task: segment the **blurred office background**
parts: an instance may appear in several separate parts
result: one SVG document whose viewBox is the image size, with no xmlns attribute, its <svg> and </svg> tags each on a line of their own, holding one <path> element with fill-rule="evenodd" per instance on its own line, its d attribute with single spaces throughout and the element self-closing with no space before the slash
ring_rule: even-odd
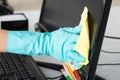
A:
<svg viewBox="0 0 120 80">
<path fill-rule="evenodd" d="M 42 3 L 42 0 L 8 0 L 11 5 L 16 9 L 14 10 L 35 10 L 39 9 Z M 113 0 L 112 6 L 120 6 L 120 0 Z"/>
<path fill-rule="evenodd" d="M 8 0 L 8 1 L 13 8 L 14 8 L 15 12 L 24 12 L 27 16 L 29 20 L 30 18 L 29 25 L 29 29 L 34 31 L 34 24 L 39 21 L 40 12 L 42 3 L 42 0 Z M 109 17 L 107 26 L 106 30 L 105 35 L 112 36 L 120 37 L 120 0 L 113 0 L 111 9 Z M 99 75 L 107 80 L 117 80 L 119 79 L 120 71 L 120 65 L 105 65 L 107 66 L 103 65 L 103 66 L 98 65 L 96 74 Z M 102 50 L 112 51 L 114 52 L 118 51 L 120 52 L 120 40 L 104 38 L 103 44 L 102 46 Z M 116 54 L 114 53 L 111 54 L 107 53 L 101 52 L 99 60 L 99 64 L 108 63 L 120 63 L 120 53 Z M 60 62 L 50 57 L 39 56 L 34 58 L 36 59 L 34 60 L 49 61 L 57 63 L 61 63 Z M 32 16 L 33 15 L 35 16 Z"/>
</svg>

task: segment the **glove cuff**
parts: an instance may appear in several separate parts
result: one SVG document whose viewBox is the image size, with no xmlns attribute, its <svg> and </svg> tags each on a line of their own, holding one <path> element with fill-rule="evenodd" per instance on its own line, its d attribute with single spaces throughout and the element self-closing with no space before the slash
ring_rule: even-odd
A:
<svg viewBox="0 0 120 80">
<path fill-rule="evenodd" d="M 50 55 L 48 54 L 47 45 L 47 40 L 48 42 L 47 37 L 49 36 L 45 34 L 47 33 L 42 33 L 27 31 L 8 31 L 7 44 L 6 51 L 9 52 L 20 54 L 27 55 L 32 55 L 32 56 L 44 54 L 42 55 Z"/>
</svg>

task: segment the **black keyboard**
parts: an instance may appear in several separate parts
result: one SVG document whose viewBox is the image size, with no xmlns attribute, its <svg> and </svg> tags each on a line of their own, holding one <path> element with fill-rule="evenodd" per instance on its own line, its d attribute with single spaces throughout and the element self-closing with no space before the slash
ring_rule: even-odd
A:
<svg viewBox="0 0 120 80">
<path fill-rule="evenodd" d="M 36 64 L 32 58 L 32 57 L 20 55 L 7 53 L 0 53 L 0 80 L 46 80 L 45 77 L 38 66 Z"/>
</svg>

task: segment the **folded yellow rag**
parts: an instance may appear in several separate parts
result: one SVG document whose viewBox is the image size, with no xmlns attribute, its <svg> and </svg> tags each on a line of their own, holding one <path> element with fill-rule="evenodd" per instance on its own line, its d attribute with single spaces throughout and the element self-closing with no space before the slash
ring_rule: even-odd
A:
<svg viewBox="0 0 120 80">
<path fill-rule="evenodd" d="M 83 14 L 82 12 L 80 23 L 79 25 L 83 26 L 82 27 L 82 29 L 79 37 L 75 47 L 75 50 L 79 53 L 85 58 L 85 62 L 81 62 L 80 64 L 81 68 L 83 65 L 87 65 L 89 62 L 88 58 L 89 56 L 90 43 L 89 34 L 88 20 L 88 8 L 86 7 L 84 7 Z"/>
</svg>

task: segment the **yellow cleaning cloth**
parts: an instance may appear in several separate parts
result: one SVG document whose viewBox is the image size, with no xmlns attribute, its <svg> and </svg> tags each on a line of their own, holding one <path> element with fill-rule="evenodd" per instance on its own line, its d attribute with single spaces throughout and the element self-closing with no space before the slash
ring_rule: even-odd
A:
<svg viewBox="0 0 120 80">
<path fill-rule="evenodd" d="M 88 58 L 89 54 L 90 44 L 89 33 L 88 20 L 88 11 L 87 7 L 84 7 L 83 14 L 82 12 L 80 23 L 79 25 L 83 26 L 82 27 L 82 29 L 79 37 L 75 47 L 75 50 L 79 53 L 85 58 L 85 62 L 80 63 L 81 67 L 84 65 L 87 65 L 89 62 Z"/>
</svg>

